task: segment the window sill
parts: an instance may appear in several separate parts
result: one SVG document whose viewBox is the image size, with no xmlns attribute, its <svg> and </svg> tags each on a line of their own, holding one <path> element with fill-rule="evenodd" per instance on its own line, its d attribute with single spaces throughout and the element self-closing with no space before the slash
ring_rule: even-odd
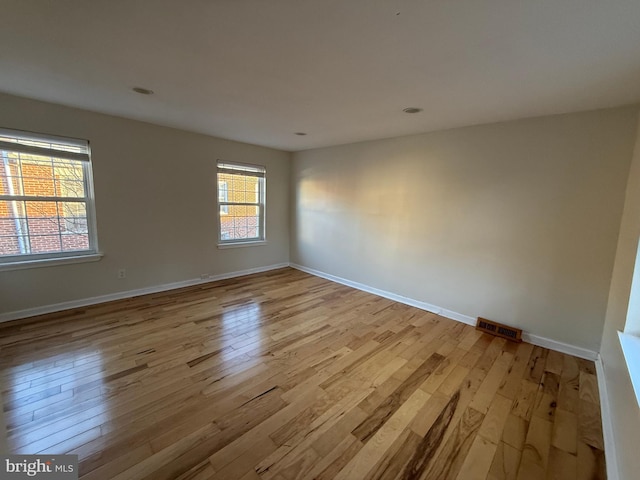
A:
<svg viewBox="0 0 640 480">
<path fill-rule="evenodd" d="M 217 245 L 218 249 L 224 249 L 235 248 L 246 247 L 259 246 L 266 245 L 268 241 L 252 241 L 250 242 L 227 243 L 219 244 Z"/>
<path fill-rule="evenodd" d="M 629 373 L 639 406 L 640 406 L 640 337 L 628 333 L 618 332 L 619 337 Z"/>
<path fill-rule="evenodd" d="M 73 264 L 98 261 L 103 257 L 103 253 L 94 253 L 96 254 L 79 255 L 66 257 L 32 260 L 23 261 L 10 263 L 0 264 L 0 271 L 6 271 L 27 269 L 56 266 L 69 264 Z"/>
</svg>

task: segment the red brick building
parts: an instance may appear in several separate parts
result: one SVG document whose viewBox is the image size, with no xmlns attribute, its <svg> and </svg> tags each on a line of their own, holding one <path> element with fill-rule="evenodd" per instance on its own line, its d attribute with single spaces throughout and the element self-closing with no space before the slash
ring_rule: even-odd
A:
<svg viewBox="0 0 640 480">
<path fill-rule="evenodd" d="M 0 195 L 28 198 L 28 200 L 0 200 L 0 256 L 84 250 L 89 248 L 86 211 L 84 174 L 82 164 L 76 161 L 63 160 L 28 154 L 1 151 L 2 159 L 0 165 Z"/>
</svg>

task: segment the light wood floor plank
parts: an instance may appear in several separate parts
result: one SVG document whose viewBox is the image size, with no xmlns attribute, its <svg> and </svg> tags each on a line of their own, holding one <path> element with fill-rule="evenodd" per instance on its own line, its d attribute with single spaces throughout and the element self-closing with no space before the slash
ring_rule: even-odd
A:
<svg viewBox="0 0 640 480">
<path fill-rule="evenodd" d="M 16 453 L 77 454 L 82 480 L 177 480 L 391 479 L 486 480 L 605 479 L 605 469 L 597 378 L 593 363 L 526 343 L 517 344 L 479 332 L 471 326 L 287 268 L 279 270 L 0 324 L 0 388 L 3 394 L 11 450 Z"/>
</svg>

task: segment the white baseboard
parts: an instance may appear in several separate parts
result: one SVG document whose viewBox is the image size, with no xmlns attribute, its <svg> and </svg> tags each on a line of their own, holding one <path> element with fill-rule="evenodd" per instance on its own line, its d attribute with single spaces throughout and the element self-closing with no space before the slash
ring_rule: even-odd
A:
<svg viewBox="0 0 640 480">
<path fill-rule="evenodd" d="M 406 297 L 390 292 L 336 276 L 317 270 L 300 265 L 291 263 L 290 266 L 301 271 L 370 293 L 411 306 L 437 314 L 441 316 L 474 326 L 476 325 L 476 318 L 431 304 Z M 586 359 L 595 361 L 598 356 L 597 352 L 587 349 L 533 334 L 523 333 L 523 340 L 529 343 L 567 354 Z"/>
<path fill-rule="evenodd" d="M 205 279 L 200 278 L 115 293 L 38 307 L 0 314 L 0 323 L 18 319 L 70 309 L 159 292 L 257 273 L 268 271 L 289 266 L 298 270 L 401 303 L 434 313 L 475 327 L 476 321 L 474 317 L 453 311 L 431 304 L 393 293 L 297 264 L 281 263 L 273 265 L 215 275 Z M 583 348 L 533 334 L 523 333 L 523 339 L 529 343 L 590 360 L 596 360 L 598 356 L 596 352 Z"/>
<path fill-rule="evenodd" d="M 290 266 L 301 271 L 363 291 L 411 306 L 424 310 L 472 325 L 475 325 L 475 320 L 471 317 L 443 309 L 442 308 L 431 304 L 406 297 L 400 295 L 336 276 L 317 270 L 300 265 L 291 263 Z"/>
<path fill-rule="evenodd" d="M 0 314 L 0 323 L 18 319 L 86 306 L 117 300 L 166 291 L 201 284 L 232 278 L 288 267 L 288 263 L 278 264 L 232 272 L 216 275 L 212 275 L 206 279 L 199 278 L 148 287 L 92 297 L 22 310 L 4 313 Z"/>
<path fill-rule="evenodd" d="M 595 362 L 600 399 L 601 413 L 601 417 L 603 432 L 605 459 L 608 480 L 620 480 L 616 450 L 614 430 L 612 420 L 610 414 L 610 407 L 608 391 L 605 378 L 604 365 L 601 357 L 599 353 Z"/>
<path fill-rule="evenodd" d="M 558 341 L 541 336 L 524 332 L 522 336 L 524 341 L 529 343 L 562 353 L 589 360 L 594 361 L 598 358 L 598 354 L 596 351 Z"/>
</svg>

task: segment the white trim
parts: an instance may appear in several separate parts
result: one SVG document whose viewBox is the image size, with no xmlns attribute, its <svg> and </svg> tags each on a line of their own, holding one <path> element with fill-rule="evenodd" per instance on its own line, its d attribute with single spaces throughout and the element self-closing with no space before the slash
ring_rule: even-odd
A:
<svg viewBox="0 0 640 480">
<path fill-rule="evenodd" d="M 255 241 L 249 241 L 243 242 L 229 243 L 217 244 L 217 249 L 224 249 L 244 247 L 259 246 L 268 244 L 266 240 L 257 240 Z"/>
<path fill-rule="evenodd" d="M 640 337 L 635 335 L 619 331 L 618 333 L 619 339 L 631 381 L 639 405 L 640 407 Z"/>
<path fill-rule="evenodd" d="M 446 316 L 443 309 L 431 304 L 406 297 L 373 287 L 357 282 L 349 280 L 317 270 L 296 264 L 291 263 L 290 266 L 301 271 L 360 290 L 424 310 L 444 316 Z M 472 318 L 458 313 L 446 311 L 459 317 L 452 319 L 467 323 L 474 322 Z"/>
<path fill-rule="evenodd" d="M 596 371 L 596 376 L 598 383 L 601 411 L 601 418 L 603 430 L 604 450 L 606 467 L 608 480 L 618 480 L 620 479 L 613 423 L 610 414 L 610 407 L 608 391 L 605 376 L 604 366 L 602 358 L 599 353 L 595 361 Z"/>
<path fill-rule="evenodd" d="M 103 253 L 94 253 L 90 254 L 40 259 L 28 259 L 15 262 L 0 263 L 0 271 L 8 271 L 55 266 L 99 261 L 103 257 Z"/>
<path fill-rule="evenodd" d="M 427 303 L 373 287 L 336 276 L 297 264 L 291 263 L 290 266 L 301 271 L 370 293 L 411 306 L 434 313 L 441 316 L 474 326 L 476 325 L 476 318 Z M 597 352 L 587 349 L 533 334 L 523 333 L 523 340 L 529 343 L 554 350 L 563 353 L 590 360 L 595 360 L 598 356 Z"/>
<path fill-rule="evenodd" d="M 555 340 L 545 337 L 529 333 L 523 332 L 522 339 L 529 343 L 556 351 L 562 353 L 574 356 L 588 360 L 595 361 L 598 356 L 598 352 L 592 350 Z"/>
<path fill-rule="evenodd" d="M 149 294 L 161 292 L 206 283 L 258 273 L 283 268 L 289 266 L 288 262 L 277 264 L 216 275 L 212 275 L 205 279 L 200 278 L 126 291 L 92 297 L 22 310 L 0 314 L 0 323 L 64 310 L 129 298 Z"/>
</svg>

